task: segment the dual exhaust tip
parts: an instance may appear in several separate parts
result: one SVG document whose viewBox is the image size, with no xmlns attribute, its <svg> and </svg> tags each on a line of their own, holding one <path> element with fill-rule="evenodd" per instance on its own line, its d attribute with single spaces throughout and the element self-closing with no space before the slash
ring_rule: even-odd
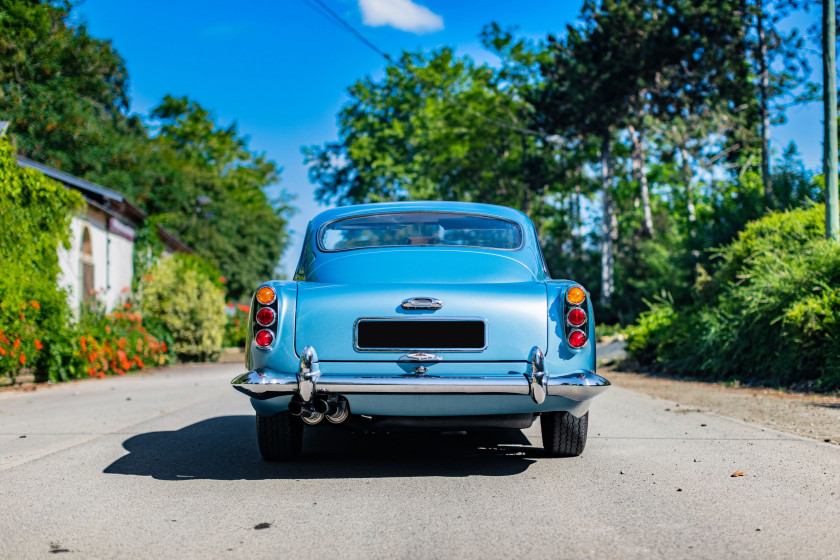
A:
<svg viewBox="0 0 840 560">
<path fill-rule="evenodd" d="M 323 398 L 315 398 L 312 403 L 306 403 L 296 400 L 291 401 L 289 405 L 289 411 L 292 415 L 300 417 L 306 424 L 313 425 L 317 424 L 325 418 L 331 423 L 335 424 L 339 424 L 345 421 L 349 416 L 349 407 L 347 401 L 342 398 L 330 400 Z"/>
</svg>

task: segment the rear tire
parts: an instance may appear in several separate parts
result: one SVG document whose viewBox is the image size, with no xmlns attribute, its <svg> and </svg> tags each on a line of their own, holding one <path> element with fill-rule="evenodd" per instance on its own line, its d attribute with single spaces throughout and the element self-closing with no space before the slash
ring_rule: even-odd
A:
<svg viewBox="0 0 840 560">
<path fill-rule="evenodd" d="M 296 459 L 300 454 L 302 445 L 303 423 L 300 418 L 292 415 L 288 412 L 281 412 L 272 416 L 256 415 L 256 423 L 258 444 L 261 455 L 266 461 L 280 461 Z"/>
<path fill-rule="evenodd" d="M 588 424 L 588 412 L 579 418 L 575 418 L 570 412 L 549 412 L 540 414 L 541 431 L 544 449 L 547 455 L 553 457 L 570 457 L 579 456 L 583 451 L 586 444 Z"/>
</svg>

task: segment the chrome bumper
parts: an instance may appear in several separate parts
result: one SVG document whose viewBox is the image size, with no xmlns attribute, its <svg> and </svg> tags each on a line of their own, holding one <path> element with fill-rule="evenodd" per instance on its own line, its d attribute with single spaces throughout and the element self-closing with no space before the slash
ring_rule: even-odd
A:
<svg viewBox="0 0 840 560">
<path fill-rule="evenodd" d="M 560 376 L 553 376 L 544 371 L 542 353 L 538 348 L 532 349 L 530 372 L 519 375 L 503 375 L 460 377 L 423 375 L 381 376 L 322 376 L 319 370 L 317 357 L 311 347 L 307 347 L 301 360 L 300 372 L 294 373 L 283 373 L 260 369 L 241 374 L 231 381 L 234 388 L 254 398 L 261 400 L 286 395 L 299 394 L 305 402 L 309 402 L 315 393 L 352 394 L 481 394 L 530 395 L 536 404 L 541 404 L 547 396 L 560 396 L 576 401 L 584 401 L 592 398 L 607 389 L 611 382 L 593 372 L 582 371 Z"/>
</svg>

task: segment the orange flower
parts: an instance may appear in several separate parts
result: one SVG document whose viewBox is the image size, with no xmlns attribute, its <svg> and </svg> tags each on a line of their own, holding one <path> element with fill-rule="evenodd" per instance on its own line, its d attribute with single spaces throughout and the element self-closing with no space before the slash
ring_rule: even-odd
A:
<svg viewBox="0 0 840 560">
<path fill-rule="evenodd" d="M 4 356 L 8 353 L 7 352 L 4 348 L 0 347 L 0 356 Z"/>
<path fill-rule="evenodd" d="M 83 335 L 80 339 L 80 346 L 83 352 L 86 352 L 87 350 L 87 346 L 86 339 Z"/>
<path fill-rule="evenodd" d="M 160 347 L 162 352 L 165 353 L 167 352 L 167 347 L 165 342 L 161 342 L 161 343 Z"/>
<path fill-rule="evenodd" d="M 132 306 L 131 302 L 126 302 L 124 306 L 127 309 L 131 309 Z"/>
<path fill-rule="evenodd" d="M 16 338 L 13 344 L 14 349 L 18 349 L 19 348 L 21 343 L 19 338 Z"/>
<path fill-rule="evenodd" d="M 112 332 L 110 326 L 106 325 L 105 328 L 105 330 L 107 334 L 111 334 Z"/>
<path fill-rule="evenodd" d="M 37 339 L 36 338 L 34 342 L 36 350 L 42 350 L 44 347 L 43 343 L 39 340 Z"/>
<path fill-rule="evenodd" d="M 91 377 L 95 375 L 96 374 L 96 370 L 91 366 L 92 367 L 88 367 L 88 372 Z"/>
<path fill-rule="evenodd" d="M 26 356 L 22 354 L 20 355 L 19 362 L 20 360 L 21 365 L 25 365 L 26 361 Z"/>
<path fill-rule="evenodd" d="M 119 375 L 123 376 L 127 373 L 122 369 L 117 369 L 116 372 Z"/>
<path fill-rule="evenodd" d="M 126 353 L 122 350 L 118 350 L 117 355 L 120 361 L 126 361 L 127 357 Z"/>
<path fill-rule="evenodd" d="M 21 313 L 19 317 L 21 321 L 25 320 L 25 314 Z"/>
<path fill-rule="evenodd" d="M 142 360 L 138 355 L 136 358 L 135 356 L 135 361 L 136 365 L 140 368 L 144 368 L 145 366 L 144 362 Z"/>
<path fill-rule="evenodd" d="M 36 301 L 32 300 L 34 301 L 31 301 L 31 306 L 36 309 L 40 310 L 40 304 Z"/>
</svg>

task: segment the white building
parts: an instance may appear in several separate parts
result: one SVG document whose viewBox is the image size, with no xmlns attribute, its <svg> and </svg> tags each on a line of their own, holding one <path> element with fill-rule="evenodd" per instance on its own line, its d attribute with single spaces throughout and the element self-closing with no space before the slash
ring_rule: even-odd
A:
<svg viewBox="0 0 840 560">
<path fill-rule="evenodd" d="M 120 193 L 73 176 L 20 156 L 16 156 L 19 165 L 34 169 L 61 183 L 67 188 L 78 190 L 86 202 L 86 208 L 80 215 L 72 218 L 71 223 L 72 236 L 70 249 L 60 247 L 58 252 L 61 271 L 58 281 L 61 287 L 67 289 L 71 309 L 78 310 L 85 299 L 96 297 L 110 310 L 120 303 L 131 288 L 133 273 L 134 242 L 137 229 L 141 227 L 147 216 L 142 210 L 128 201 Z M 192 249 L 162 227 L 158 227 L 158 234 L 165 247 L 165 255 L 177 252 L 192 252 Z"/>
</svg>

